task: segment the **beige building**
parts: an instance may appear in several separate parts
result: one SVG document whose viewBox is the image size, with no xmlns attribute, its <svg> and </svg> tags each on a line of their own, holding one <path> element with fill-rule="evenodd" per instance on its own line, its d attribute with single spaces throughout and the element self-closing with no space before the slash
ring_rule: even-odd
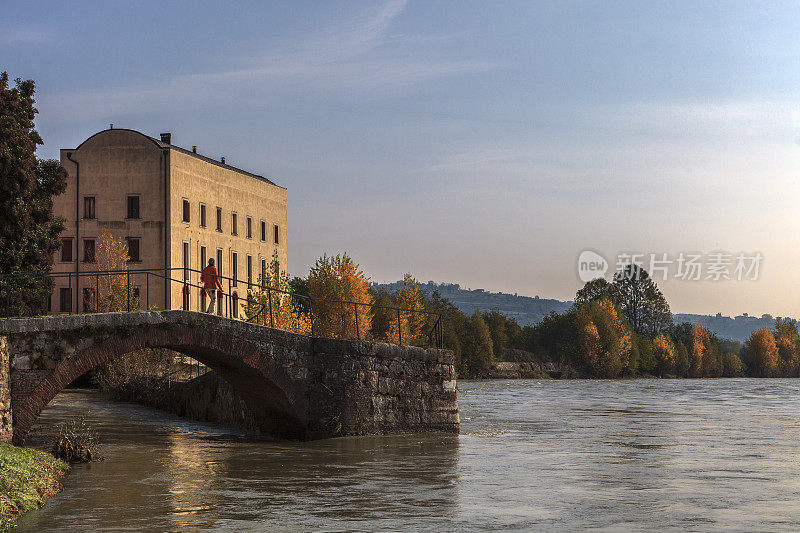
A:
<svg viewBox="0 0 800 533">
<path fill-rule="evenodd" d="M 171 144 L 170 133 L 162 133 L 158 140 L 133 130 L 112 128 L 94 134 L 74 149 L 61 149 L 61 163 L 69 175 L 66 192 L 54 200 L 54 213 L 67 219 L 53 271 L 72 275 L 58 279 L 48 306 L 51 313 L 92 312 L 97 276 L 85 275 L 98 269 L 95 255 L 97 239 L 103 232 L 128 242 L 130 282 L 139 297 L 141 307 L 199 310 L 206 302 L 201 290 L 183 283 L 199 284 L 199 274 L 183 268 L 201 270 L 213 256 L 221 274 L 237 281 L 223 280 L 224 292 L 234 298 L 222 300 L 224 311 L 236 315 L 247 292 L 247 281 L 255 282 L 276 251 L 283 271 L 287 268 L 287 191 L 266 178 L 226 164 L 224 156 L 219 161 Z M 152 269 L 150 275 L 135 272 Z"/>
</svg>

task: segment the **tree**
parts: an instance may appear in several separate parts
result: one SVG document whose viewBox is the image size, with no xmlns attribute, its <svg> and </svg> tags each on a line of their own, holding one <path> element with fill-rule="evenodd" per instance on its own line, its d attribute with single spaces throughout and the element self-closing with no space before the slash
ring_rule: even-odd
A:
<svg viewBox="0 0 800 533">
<path fill-rule="evenodd" d="M 666 374 L 674 373 L 676 369 L 677 358 L 675 345 L 669 337 L 662 334 L 658 334 L 653 341 L 653 349 L 659 374 L 662 378 Z"/>
<path fill-rule="evenodd" d="M 412 343 L 420 334 L 425 323 L 425 318 L 423 314 L 424 306 L 424 299 L 417 280 L 408 272 L 404 277 L 403 284 L 398 290 L 395 296 L 395 306 L 404 311 L 394 312 L 395 316 L 389 317 L 389 340 L 401 340 L 406 343 Z M 398 335 L 398 324 L 401 328 Z"/>
<path fill-rule="evenodd" d="M 311 334 L 311 328 L 310 316 L 304 312 L 300 304 L 301 298 L 297 298 L 289 293 L 292 287 L 287 273 L 281 270 L 278 258 L 277 251 L 274 251 L 270 264 L 259 276 L 257 286 L 253 286 L 248 289 L 244 310 L 245 317 L 249 321 L 256 320 L 263 325 L 274 325 L 275 328 L 302 334 Z"/>
<path fill-rule="evenodd" d="M 613 301 L 614 286 L 603 278 L 597 278 L 586 283 L 575 295 L 575 306 L 579 307 L 588 302 L 606 299 Z"/>
<path fill-rule="evenodd" d="M 800 336 L 798 333 L 796 322 L 788 318 L 776 321 L 774 335 L 778 351 L 779 359 L 779 366 L 782 374 L 786 376 L 797 377 L 800 370 Z"/>
<path fill-rule="evenodd" d="M 672 315 L 667 301 L 647 272 L 636 264 L 630 264 L 614 274 L 613 291 L 614 302 L 629 322 L 635 333 L 653 336 L 669 327 L 672 322 Z"/>
<path fill-rule="evenodd" d="M 127 310 L 129 305 L 131 309 L 139 309 L 139 300 L 133 293 L 133 288 L 129 286 L 127 276 L 123 273 L 117 274 L 105 274 L 96 277 L 92 301 L 88 302 L 89 308 L 101 312 L 117 312 Z M 126 242 L 120 239 L 115 239 L 111 234 L 103 232 L 97 240 L 95 256 L 97 271 L 121 271 L 126 269 L 129 259 L 128 249 Z M 91 285 L 92 278 L 83 278 Z"/>
<path fill-rule="evenodd" d="M 354 261 L 346 253 L 332 257 L 324 256 L 316 261 L 315 266 L 311 268 L 308 279 L 309 295 L 316 299 L 311 302 L 314 325 L 314 334 L 322 336 L 344 338 L 369 338 L 371 335 L 368 328 L 371 323 L 371 311 L 369 305 L 373 302 L 369 290 L 369 280 Z M 357 305 L 326 300 L 344 300 L 368 305 Z"/>
<path fill-rule="evenodd" d="M 491 336 L 488 328 L 480 312 L 476 309 L 475 313 L 469 318 L 469 328 L 468 333 L 465 337 L 462 349 L 462 371 L 467 375 L 475 376 L 479 374 L 490 367 L 494 360 L 493 346 Z"/>
<path fill-rule="evenodd" d="M 52 215 L 52 197 L 63 193 L 66 188 L 66 172 L 56 160 L 39 160 L 35 154 L 36 146 L 44 143 L 34 128 L 34 117 L 37 112 L 34 106 L 34 82 L 17 79 L 15 88 L 9 88 L 8 74 L 4 71 L 0 76 L 0 273 L 12 274 L 48 272 L 53 262 L 53 255 L 60 247 L 59 235 L 63 229 L 63 220 Z M 9 312 L 14 315 L 39 314 L 44 308 L 44 303 L 52 288 L 52 280 L 41 278 L 0 278 L 0 301 L 10 303 Z"/>
<path fill-rule="evenodd" d="M 580 336 L 583 356 L 584 361 L 592 373 L 599 377 L 618 377 L 623 370 L 629 366 L 629 360 L 633 346 L 631 333 L 614 306 L 609 300 L 599 300 L 583 305 L 576 313 L 576 327 Z"/>
<path fill-rule="evenodd" d="M 750 334 L 746 341 L 742 351 L 744 361 L 747 365 L 749 374 L 760 377 L 769 377 L 774 375 L 778 367 L 779 360 L 778 349 L 773 332 L 767 328 L 762 328 Z"/>
<path fill-rule="evenodd" d="M 481 313 L 488 328 L 493 344 L 493 352 L 495 357 L 502 358 L 510 339 L 507 329 L 507 322 L 511 322 L 495 308 L 488 312 Z"/>
</svg>

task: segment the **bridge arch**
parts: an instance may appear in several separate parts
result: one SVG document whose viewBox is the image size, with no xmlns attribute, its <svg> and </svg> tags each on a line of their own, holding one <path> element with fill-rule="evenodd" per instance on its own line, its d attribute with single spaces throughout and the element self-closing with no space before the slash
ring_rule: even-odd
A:
<svg viewBox="0 0 800 533">
<path fill-rule="evenodd" d="M 145 323 L 130 327 L 82 328 L 75 335 L 74 344 L 62 338 L 46 355 L 47 359 L 34 366 L 49 368 L 16 373 L 12 386 L 14 428 L 13 439 L 15 443 L 23 443 L 39 415 L 56 395 L 78 377 L 103 364 L 126 354 L 145 348 L 166 348 L 196 359 L 213 370 L 231 386 L 252 412 L 262 432 L 279 437 L 300 440 L 308 439 L 308 410 L 306 388 L 302 380 L 291 376 L 284 361 L 277 361 L 274 355 L 276 344 L 286 349 L 286 341 L 296 341 L 278 333 L 268 342 L 255 342 L 247 340 L 226 328 L 203 327 L 199 324 L 165 323 Z"/>
</svg>

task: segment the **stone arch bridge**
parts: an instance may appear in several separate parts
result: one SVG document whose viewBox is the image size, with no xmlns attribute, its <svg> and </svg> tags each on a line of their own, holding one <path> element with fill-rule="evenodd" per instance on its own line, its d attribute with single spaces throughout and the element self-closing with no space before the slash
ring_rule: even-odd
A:
<svg viewBox="0 0 800 533">
<path fill-rule="evenodd" d="M 434 431 L 457 432 L 459 423 L 453 355 L 451 351 L 371 342 L 310 337 L 207 314 L 175 310 L 25 318 L 0 321 L 0 442 L 23 443 L 39 414 L 56 395 L 78 377 L 113 358 L 144 348 L 164 347 L 194 358 L 215 371 L 246 402 L 263 433 L 285 438 L 307 440 L 341 436 Z"/>
</svg>

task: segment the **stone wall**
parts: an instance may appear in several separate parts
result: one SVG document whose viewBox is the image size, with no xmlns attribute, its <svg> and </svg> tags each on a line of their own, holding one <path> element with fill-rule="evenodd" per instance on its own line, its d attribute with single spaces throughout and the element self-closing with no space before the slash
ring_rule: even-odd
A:
<svg viewBox="0 0 800 533">
<path fill-rule="evenodd" d="M 10 442 L 13 435 L 13 426 L 11 396 L 10 383 L 10 355 L 6 336 L 0 336 L 0 442 Z"/>
</svg>

